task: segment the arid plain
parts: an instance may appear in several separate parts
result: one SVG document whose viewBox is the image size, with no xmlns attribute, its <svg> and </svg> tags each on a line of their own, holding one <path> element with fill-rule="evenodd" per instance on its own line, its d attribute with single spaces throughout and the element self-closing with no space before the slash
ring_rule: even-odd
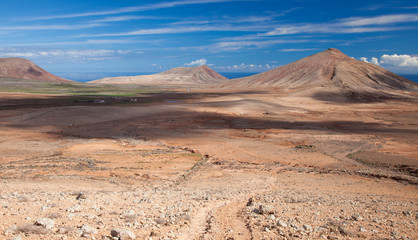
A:
<svg viewBox="0 0 418 240">
<path fill-rule="evenodd" d="M 404 90 L 380 91 L 378 95 L 345 93 L 332 87 L 317 86 L 302 89 L 260 88 L 233 88 L 203 85 L 162 87 L 124 86 L 123 91 L 99 84 L 79 84 L 80 88 L 89 86 L 96 95 L 74 94 L 76 87 L 69 93 L 52 94 L 11 91 L 0 93 L 0 239 L 293 239 L 417 239 L 418 203 L 418 92 Z M 59 89 L 67 83 L 54 85 L 54 89 Z M 138 92 L 126 94 L 127 89 Z"/>
</svg>

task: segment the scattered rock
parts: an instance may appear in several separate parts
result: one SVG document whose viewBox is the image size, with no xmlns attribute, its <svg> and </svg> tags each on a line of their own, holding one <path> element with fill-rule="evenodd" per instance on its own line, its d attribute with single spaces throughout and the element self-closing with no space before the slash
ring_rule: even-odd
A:
<svg viewBox="0 0 418 240">
<path fill-rule="evenodd" d="M 254 201 L 254 199 L 253 198 L 249 198 L 249 199 L 246 205 L 248 208 L 248 206 L 252 206 L 252 205 Z"/>
<path fill-rule="evenodd" d="M 97 229 L 89 226 L 90 225 L 84 224 L 83 224 L 80 230 L 80 236 L 83 237 L 87 237 L 85 238 L 91 237 L 91 235 L 97 234 Z"/>
<path fill-rule="evenodd" d="M 287 223 L 283 222 L 285 221 L 279 220 L 277 223 L 278 226 L 283 227 L 288 227 Z"/>
<path fill-rule="evenodd" d="M 134 210 L 127 210 L 123 212 L 123 217 L 125 220 L 125 221 L 129 222 L 133 222 L 135 221 L 137 216 L 136 215 Z"/>
<path fill-rule="evenodd" d="M 71 232 L 73 230 L 69 227 L 62 227 L 58 229 L 57 233 L 60 234 L 67 234 Z"/>
<path fill-rule="evenodd" d="M 54 227 L 55 223 L 56 222 L 52 219 L 48 218 L 41 218 L 37 220 L 36 219 L 35 225 L 44 227 L 44 228 L 48 229 L 52 229 Z"/>
<path fill-rule="evenodd" d="M 355 221 L 362 221 L 363 219 L 363 217 L 358 214 L 355 214 L 351 216 L 351 219 Z"/>
<path fill-rule="evenodd" d="M 82 207 L 81 205 L 77 204 L 75 204 L 75 205 L 68 209 L 67 208 L 67 212 L 73 213 L 81 211 Z"/>
<path fill-rule="evenodd" d="M 406 211 L 402 211 L 403 215 L 406 216 L 410 216 L 411 214 L 411 212 L 409 211 L 404 210 Z"/>
<path fill-rule="evenodd" d="M 115 228 L 111 230 L 111 236 L 120 240 L 131 240 L 136 238 L 135 234 L 128 230 Z"/>
<path fill-rule="evenodd" d="M 78 194 L 76 198 L 76 200 L 85 199 L 87 199 L 86 194 L 85 194 L 81 192 L 79 193 Z"/>
<path fill-rule="evenodd" d="M 312 232 L 313 230 L 313 228 L 309 225 L 305 224 L 302 226 L 304 230 L 308 232 Z"/>
<path fill-rule="evenodd" d="M 275 210 L 274 212 L 274 207 L 270 205 L 259 205 L 258 212 L 258 213 L 263 215 L 270 214 L 274 214 Z"/>
</svg>

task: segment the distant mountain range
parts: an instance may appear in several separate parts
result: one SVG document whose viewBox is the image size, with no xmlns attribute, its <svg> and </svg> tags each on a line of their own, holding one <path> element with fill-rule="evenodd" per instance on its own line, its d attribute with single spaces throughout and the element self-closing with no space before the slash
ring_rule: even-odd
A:
<svg viewBox="0 0 418 240">
<path fill-rule="evenodd" d="M 330 48 L 324 51 L 263 73 L 237 79 L 229 80 L 206 65 L 197 67 L 180 67 L 156 74 L 135 76 L 111 77 L 88 82 L 94 84 L 131 84 L 154 85 L 210 85 L 216 88 L 231 89 L 258 89 L 303 95 L 309 95 L 328 99 L 337 98 L 352 99 L 365 101 L 379 99 L 383 99 L 387 97 L 399 97 L 406 96 L 407 92 L 416 94 L 418 90 L 418 84 L 378 66 L 374 64 L 359 61 L 347 56 L 337 49 Z M 27 59 L 13 58 L 0 58 L 0 77 L 27 79 L 51 82 L 71 82 L 71 81 L 58 77 L 44 70 Z"/>
<path fill-rule="evenodd" d="M 192 67 L 179 67 L 160 73 L 150 75 L 134 76 L 118 77 L 114 77 L 106 78 L 89 82 L 89 83 L 112 84 L 157 84 L 161 85 L 184 84 L 190 85 L 191 84 L 215 84 L 222 83 L 229 80 L 209 67 L 205 65 L 204 66 Z"/>
<path fill-rule="evenodd" d="M 0 58 L 0 78 L 11 78 L 32 80 L 36 80 L 46 82 L 72 82 L 72 81 L 61 78 L 52 74 L 41 68 L 32 62 L 28 60 L 20 58 Z"/>
</svg>

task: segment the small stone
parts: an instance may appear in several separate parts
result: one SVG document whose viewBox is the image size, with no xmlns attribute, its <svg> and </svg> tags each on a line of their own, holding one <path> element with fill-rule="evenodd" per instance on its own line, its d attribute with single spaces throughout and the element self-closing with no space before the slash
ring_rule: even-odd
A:
<svg viewBox="0 0 418 240">
<path fill-rule="evenodd" d="M 15 225 L 8 227 L 5 231 L 6 234 L 16 234 L 18 232 L 17 227 L 18 226 Z"/>
<path fill-rule="evenodd" d="M 258 213 L 263 215 L 268 214 L 274 214 L 274 208 L 270 205 L 260 205 L 259 204 Z"/>
<path fill-rule="evenodd" d="M 45 211 L 50 208 L 47 206 L 43 206 L 39 209 L 42 211 Z"/>
<path fill-rule="evenodd" d="M 75 204 L 75 205 L 68 209 L 67 208 L 67 212 L 73 213 L 78 212 L 82 209 L 82 206 L 78 204 Z"/>
<path fill-rule="evenodd" d="M 279 220 L 277 223 L 278 226 L 283 227 L 288 227 L 287 223 L 283 222 L 285 221 Z"/>
<path fill-rule="evenodd" d="M 22 240 L 21 236 L 15 236 L 15 237 L 10 240 Z"/>
<path fill-rule="evenodd" d="M 85 237 L 87 238 L 97 233 L 97 229 L 89 226 L 90 225 L 84 224 L 83 224 L 81 228 L 81 237 Z"/>
<path fill-rule="evenodd" d="M 351 219 L 355 221 L 359 221 L 363 220 L 363 217 L 358 214 L 355 214 L 351 216 Z"/>
<path fill-rule="evenodd" d="M 47 229 L 52 229 L 54 227 L 55 223 L 56 222 L 52 219 L 48 218 L 41 218 L 37 220 L 36 219 L 35 225 L 41 226 Z"/>
<path fill-rule="evenodd" d="M 249 198 L 248 202 L 247 202 L 246 206 L 250 206 L 253 205 L 254 199 L 253 198 Z"/>
<path fill-rule="evenodd" d="M 402 211 L 403 215 L 406 216 L 410 216 L 411 214 L 411 212 L 409 211 L 404 210 L 406 211 Z"/>
<path fill-rule="evenodd" d="M 366 229 L 362 227 L 360 227 L 359 230 L 361 232 L 367 232 L 367 229 Z"/>
<path fill-rule="evenodd" d="M 136 236 L 131 231 L 123 229 L 122 229 L 115 228 L 111 230 L 111 236 L 114 237 L 118 238 L 120 240 L 132 240 L 136 238 Z"/>
<path fill-rule="evenodd" d="M 81 192 L 77 194 L 76 200 L 85 199 L 87 198 L 85 194 Z"/>
<path fill-rule="evenodd" d="M 309 225 L 305 224 L 302 226 L 304 230 L 308 232 L 312 232 L 313 228 Z"/>
<path fill-rule="evenodd" d="M 60 234 L 65 234 L 69 233 L 69 228 L 63 227 L 62 227 L 58 229 L 57 233 Z"/>
</svg>

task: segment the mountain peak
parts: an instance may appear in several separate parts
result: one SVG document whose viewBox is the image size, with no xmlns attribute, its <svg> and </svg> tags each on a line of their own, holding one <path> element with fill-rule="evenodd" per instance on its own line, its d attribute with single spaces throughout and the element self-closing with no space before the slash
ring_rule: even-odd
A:
<svg viewBox="0 0 418 240">
<path fill-rule="evenodd" d="M 225 84 L 224 87 L 253 88 L 277 88 L 289 90 L 308 90 L 316 87 L 334 89 L 339 89 L 343 91 L 360 92 L 382 90 L 411 90 L 418 91 L 418 85 L 413 82 L 406 79 L 376 65 L 372 64 L 368 64 L 354 59 L 346 55 L 336 48 L 331 48 L 326 50 L 272 70 L 255 75 L 231 81 Z"/>
<path fill-rule="evenodd" d="M 61 78 L 50 73 L 35 64 L 29 60 L 21 58 L 0 58 L 0 77 L 22 79 L 43 81 L 46 82 L 72 82 L 72 81 Z"/>
<path fill-rule="evenodd" d="M 329 49 L 325 50 L 326 51 L 339 53 L 343 54 L 341 51 L 335 48 L 327 48 Z"/>
<path fill-rule="evenodd" d="M 344 58 L 351 58 L 339 50 L 335 48 L 330 48 L 326 50 L 318 53 L 314 55 L 325 55 L 327 57 L 335 57 L 343 59 Z"/>
</svg>

